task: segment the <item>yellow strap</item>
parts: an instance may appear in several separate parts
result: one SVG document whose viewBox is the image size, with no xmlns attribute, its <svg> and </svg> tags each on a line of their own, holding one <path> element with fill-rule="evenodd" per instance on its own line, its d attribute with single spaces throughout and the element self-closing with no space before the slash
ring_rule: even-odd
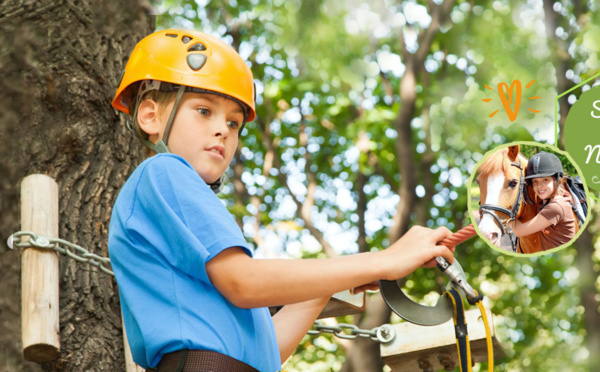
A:
<svg viewBox="0 0 600 372">
<path fill-rule="evenodd" d="M 479 300 L 474 304 L 479 308 L 483 321 L 486 334 L 486 340 L 488 355 L 488 371 L 493 372 L 494 364 L 493 349 L 490 326 L 485 309 L 481 300 Z M 452 301 L 454 309 L 453 319 L 455 327 L 457 324 L 457 311 L 459 308 L 464 311 L 464 309 L 460 305 L 456 303 L 456 299 L 448 291 L 446 293 Z M 468 363 L 467 364 L 468 372 L 472 372 L 471 359 L 471 353 L 469 340 L 467 334 L 466 339 L 466 354 Z M 461 360 L 461 352 L 459 343 L 457 338 L 458 359 L 461 372 L 463 372 Z M 462 296 L 459 293 L 458 297 L 462 300 Z"/>
<path fill-rule="evenodd" d="M 482 301 L 477 301 L 476 305 L 479 309 L 481 313 L 485 329 L 488 354 L 488 371 L 493 372 L 494 365 L 493 348 L 490 328 L 486 312 L 484 307 Z"/>
<path fill-rule="evenodd" d="M 458 319 L 460 314 L 465 326 L 466 326 L 466 320 L 464 314 L 464 308 L 462 305 L 462 297 L 459 292 L 453 289 L 453 290 L 443 293 L 448 296 L 452 301 L 454 310 L 453 317 L 455 328 L 459 325 Z M 463 369 L 463 363 L 467 368 L 467 372 L 471 372 L 472 370 L 470 345 L 469 341 L 468 334 L 466 334 L 464 340 L 465 354 L 465 359 L 463 362 L 461 355 L 461 343 L 458 337 L 456 339 L 457 350 L 458 358 L 458 362 L 461 372 L 465 372 Z M 460 300 L 460 303 L 456 302 Z M 461 314 L 458 313 L 459 310 Z"/>
</svg>

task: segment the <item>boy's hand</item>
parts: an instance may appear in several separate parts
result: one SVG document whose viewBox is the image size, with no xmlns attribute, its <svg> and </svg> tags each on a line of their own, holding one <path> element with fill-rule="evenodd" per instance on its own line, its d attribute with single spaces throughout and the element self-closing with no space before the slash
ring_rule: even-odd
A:
<svg viewBox="0 0 600 372">
<path fill-rule="evenodd" d="M 419 226 L 413 226 L 407 233 L 381 253 L 383 258 L 381 263 L 385 269 L 384 270 L 385 279 L 390 280 L 395 280 L 406 276 L 414 271 L 417 267 L 432 267 L 436 266 L 435 257 L 440 256 L 444 257 L 449 263 L 453 263 L 453 255 L 454 247 L 448 247 L 437 244 L 452 233 L 445 227 L 441 227 L 434 230 Z"/>
<path fill-rule="evenodd" d="M 362 293 L 360 292 L 371 291 L 378 291 L 379 289 L 379 284 L 378 282 L 375 282 L 366 284 L 353 288 L 349 289 L 350 294 L 355 295 Z"/>
</svg>

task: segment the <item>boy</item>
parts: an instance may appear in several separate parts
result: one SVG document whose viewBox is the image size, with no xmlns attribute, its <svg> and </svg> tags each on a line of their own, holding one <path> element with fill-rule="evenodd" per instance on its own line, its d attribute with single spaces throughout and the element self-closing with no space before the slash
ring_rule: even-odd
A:
<svg viewBox="0 0 600 372">
<path fill-rule="evenodd" d="M 408 274 L 420 266 L 435 266 L 434 256 L 443 256 L 452 263 L 452 250 L 435 244 L 451 233 L 445 228 L 433 230 L 416 226 L 386 250 L 321 260 L 255 260 L 237 224 L 213 191 L 218 189 L 221 178 L 234 154 L 242 127 L 255 117 L 253 75 L 240 56 L 228 45 L 208 35 L 194 31 L 167 30 L 154 33 L 140 41 L 132 53 L 113 103 L 114 107 L 132 116 L 136 134 L 146 146 L 158 154 L 149 158 L 137 168 L 123 187 L 114 206 L 109 233 L 109 252 L 119 288 L 124 321 L 134 361 L 142 367 L 164 371 L 252 371 L 275 372 L 295 349 L 333 293 L 348 289 L 365 289 L 379 279 L 395 280 Z M 272 319 L 266 307 L 285 305 Z"/>
</svg>

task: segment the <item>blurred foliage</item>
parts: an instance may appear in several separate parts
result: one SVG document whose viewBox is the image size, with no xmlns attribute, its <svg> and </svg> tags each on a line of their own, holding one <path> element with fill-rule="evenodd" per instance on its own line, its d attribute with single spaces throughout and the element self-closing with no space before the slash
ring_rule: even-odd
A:
<svg viewBox="0 0 600 372">
<path fill-rule="evenodd" d="M 248 124 L 240 142 L 241 179 L 248 193 L 242 196 L 227 184 L 223 198 L 251 241 L 261 241 L 257 256 L 324 257 L 317 239 L 309 232 L 294 200 L 304 203 L 311 177 L 316 181 L 315 201 L 310 212 L 312 222 L 339 254 L 356 253 L 361 217 L 356 207 L 360 196 L 366 197 L 365 227 L 368 249 L 380 249 L 388 245 L 387 234 L 400 199 L 397 192 L 402 179 L 396 160 L 397 135 L 393 123 L 402 104 L 398 93 L 405 70 L 398 37 L 403 36 L 408 52 L 415 53 L 419 40 L 417 34 L 427 28 L 431 19 L 428 6 L 442 2 L 411 1 L 255 0 L 164 0 L 158 7 L 157 28 L 195 28 L 218 36 L 235 46 L 252 68 L 257 86 L 257 121 Z M 414 192 L 427 214 L 424 224 L 431 227 L 446 226 L 453 230 L 471 223 L 467 211 L 467 181 L 481 156 L 496 146 L 513 141 L 535 141 L 554 145 L 554 99 L 557 95 L 555 61 L 567 58 L 571 64 L 566 76 L 575 84 L 599 72 L 600 10 L 597 1 L 558 0 L 552 7 L 560 22 L 555 32 L 556 39 L 547 39 L 541 0 L 457 0 L 434 38 L 416 86 L 418 98 L 411 126 L 419 184 Z M 486 306 L 493 310 L 497 332 L 508 356 L 496 366 L 496 371 L 584 371 L 591 351 L 586 349 L 574 248 L 568 248 L 548 256 L 517 259 L 494 251 L 477 238 L 458 247 L 456 254 L 473 285 L 486 294 Z M 340 371 L 346 351 L 330 336 L 306 337 L 284 368 L 289 371 Z M 516 123 L 510 123 L 500 103 L 497 84 L 519 80 L 523 83 L 523 103 Z M 440 289 L 445 280 L 434 270 L 419 269 L 408 277 L 406 287 L 415 298 L 425 298 Z M 557 41 L 567 44 L 563 55 L 557 55 Z M 359 177 L 367 177 L 363 189 L 358 189 Z M 600 254 L 596 248 L 596 271 Z M 277 162 L 268 156 L 271 148 Z M 488 368 L 483 362 L 475 370 Z M 535 80 L 529 89 L 524 85 Z"/>
</svg>

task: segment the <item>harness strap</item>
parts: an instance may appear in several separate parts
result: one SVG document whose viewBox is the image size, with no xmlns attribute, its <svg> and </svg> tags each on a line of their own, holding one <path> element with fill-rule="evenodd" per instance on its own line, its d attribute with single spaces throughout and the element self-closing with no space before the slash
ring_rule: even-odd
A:
<svg viewBox="0 0 600 372">
<path fill-rule="evenodd" d="M 471 358 L 470 345 L 468 339 L 468 331 L 464 312 L 463 299 L 459 292 L 454 289 L 451 289 L 443 294 L 447 295 L 451 299 L 454 309 L 454 313 L 453 317 L 455 328 L 455 335 L 457 342 L 458 356 L 460 368 L 461 371 L 466 371 L 471 372 Z"/>
<path fill-rule="evenodd" d="M 470 347 L 462 297 L 458 291 L 453 288 L 443 293 L 449 297 L 453 303 L 454 311 L 453 317 L 455 328 L 455 335 L 457 342 L 458 355 L 460 368 L 461 372 L 472 372 L 471 352 Z M 493 372 L 494 362 L 491 332 L 486 312 L 482 302 L 483 295 L 475 289 L 478 295 L 473 301 L 469 300 L 469 304 L 475 304 L 480 310 L 486 334 L 486 341 L 488 357 L 488 372 Z"/>
<path fill-rule="evenodd" d="M 523 254 L 522 249 L 520 246 L 520 240 L 512 231 L 509 233 L 509 237 L 511 241 L 511 245 L 514 253 L 517 253 L 517 246 L 520 250 L 521 248 L 521 254 L 522 252 Z"/>
<path fill-rule="evenodd" d="M 501 229 L 503 234 L 507 233 L 503 222 L 497 214 L 492 212 L 497 211 L 503 213 L 504 213 L 510 216 L 510 213 L 506 213 L 507 209 L 498 206 L 485 204 L 486 205 L 481 206 L 480 209 L 483 213 L 487 213 L 493 218 L 494 218 L 499 225 Z"/>
<path fill-rule="evenodd" d="M 167 354 L 163 356 L 157 368 L 148 368 L 145 372 L 195 372 L 200 371 L 223 372 L 259 372 L 258 370 L 243 362 L 223 354 L 217 352 L 204 350 L 188 350 L 184 349 Z"/>
<path fill-rule="evenodd" d="M 444 296 L 449 297 L 453 305 L 453 316 L 460 368 L 462 372 L 470 372 L 472 368 L 470 346 L 468 339 L 468 333 L 462 297 L 460 293 L 454 287 L 444 292 Z M 463 288 L 467 296 L 467 302 L 471 305 L 476 305 L 480 310 L 484 324 L 488 351 L 488 371 L 493 372 L 493 348 L 490 327 L 482 300 L 483 300 L 483 295 L 478 289 L 470 288 L 475 292 L 475 296 L 469 296 L 468 292 Z M 446 238 L 441 241 L 440 244 L 450 246 L 454 246 L 470 238 L 476 234 L 473 225 L 469 225 Z"/>
<path fill-rule="evenodd" d="M 488 355 L 488 371 L 493 372 L 494 363 L 493 348 L 490 328 L 489 323 L 485 309 L 483 305 L 482 301 L 478 301 L 476 304 L 480 311 L 485 329 L 486 335 L 486 340 Z"/>
</svg>

